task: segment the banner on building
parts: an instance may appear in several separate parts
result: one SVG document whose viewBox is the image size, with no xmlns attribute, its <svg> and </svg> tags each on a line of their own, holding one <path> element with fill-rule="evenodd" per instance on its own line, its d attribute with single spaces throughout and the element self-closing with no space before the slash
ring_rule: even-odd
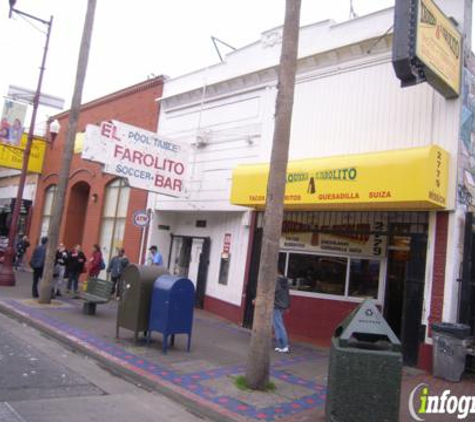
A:
<svg viewBox="0 0 475 422">
<path fill-rule="evenodd" d="M 281 248 L 299 251 L 342 254 L 354 256 L 379 257 L 386 257 L 387 243 L 387 237 L 378 233 L 387 231 L 387 217 L 382 217 L 373 221 L 362 224 L 337 224 L 332 227 L 327 225 L 326 228 L 303 231 L 297 230 L 289 231 L 285 231 L 285 221 L 280 243 Z"/>
<path fill-rule="evenodd" d="M 130 186 L 174 197 L 183 197 L 185 190 L 185 178 L 187 173 L 188 159 L 188 149 L 186 145 L 165 139 L 152 132 L 117 121 L 104 122 L 99 126 L 87 125 L 82 154 L 83 159 L 102 163 L 104 172 L 129 179 Z"/>
<path fill-rule="evenodd" d="M 22 169 L 24 156 L 24 151 L 27 143 L 28 135 L 24 132 L 21 137 L 20 142 L 17 146 L 6 144 L 0 142 L 0 167 L 5 167 L 20 170 Z M 34 137 L 33 140 L 28 163 L 28 172 L 37 173 L 42 173 L 46 145 L 45 140 L 39 137 Z"/>
<path fill-rule="evenodd" d="M 28 105 L 12 101 L 7 98 L 4 102 L 3 110 L 1 119 L 0 134 L 0 143 L 8 145 L 17 146 L 21 145 L 21 140 L 24 130 L 24 122 Z"/>
</svg>

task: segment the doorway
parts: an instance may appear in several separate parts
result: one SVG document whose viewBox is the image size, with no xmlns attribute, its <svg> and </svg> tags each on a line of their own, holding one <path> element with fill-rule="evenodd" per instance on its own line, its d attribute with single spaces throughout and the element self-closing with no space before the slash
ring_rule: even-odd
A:
<svg viewBox="0 0 475 422">
<path fill-rule="evenodd" d="M 391 236 L 390 245 L 388 253 L 388 264 L 386 290 L 384 305 L 384 317 L 401 342 L 403 351 L 404 365 L 416 366 L 418 361 L 419 346 L 423 339 L 426 327 L 421 324 L 424 292 L 427 240 L 427 236 L 423 234 L 411 234 L 409 235 L 397 235 Z"/>
<path fill-rule="evenodd" d="M 195 298 L 195 306 L 202 309 L 204 306 L 204 301 L 206 290 L 207 275 L 209 263 L 210 245 L 210 238 L 172 235 L 172 240 L 169 254 L 168 267 L 172 274 L 190 279 L 194 284 L 196 293 Z"/>
<path fill-rule="evenodd" d="M 90 189 L 90 185 L 85 182 L 78 182 L 71 188 L 70 193 L 69 201 L 67 208 L 64 230 L 63 239 L 64 244 L 69 248 L 77 244 L 82 244 L 85 223 L 86 219 Z"/>
</svg>

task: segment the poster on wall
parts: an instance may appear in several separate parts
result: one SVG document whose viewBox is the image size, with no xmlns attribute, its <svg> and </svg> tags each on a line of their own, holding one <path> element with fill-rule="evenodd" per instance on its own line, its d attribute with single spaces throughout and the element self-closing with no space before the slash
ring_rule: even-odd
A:
<svg viewBox="0 0 475 422">
<path fill-rule="evenodd" d="M 186 145 L 165 139 L 152 132 L 117 121 L 104 122 L 99 126 L 87 125 L 84 140 L 82 159 L 103 163 L 103 172 L 126 178 L 129 182 L 130 186 L 173 197 L 182 197 L 185 192 L 185 184 L 188 162 L 188 149 Z"/>
<path fill-rule="evenodd" d="M 342 254 L 354 256 L 379 257 L 386 257 L 387 243 L 387 237 L 376 233 L 386 231 L 387 226 L 384 220 L 369 223 L 364 229 L 361 227 L 343 227 L 340 225 L 334 228 L 328 227 L 323 230 L 315 229 L 311 231 L 297 231 L 283 232 L 281 237 L 280 248 L 289 249 L 300 251 Z"/>
<path fill-rule="evenodd" d="M 0 131 L 0 143 L 15 146 L 20 146 L 21 140 L 24 130 L 24 122 L 28 105 L 5 99 L 2 113 Z"/>
</svg>

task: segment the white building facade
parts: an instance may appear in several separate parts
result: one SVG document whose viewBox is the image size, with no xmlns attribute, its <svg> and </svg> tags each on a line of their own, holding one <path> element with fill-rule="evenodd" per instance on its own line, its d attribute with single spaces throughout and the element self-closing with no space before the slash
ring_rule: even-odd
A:
<svg viewBox="0 0 475 422">
<path fill-rule="evenodd" d="M 290 148 L 290 152 L 280 264 L 292 283 L 292 307 L 286 322 L 292 335 L 328 342 L 339 322 L 366 297 L 374 297 L 404 346 L 406 364 L 429 366 L 431 341 L 430 325 L 432 321 L 457 321 L 459 309 L 459 283 L 463 250 L 465 208 L 457 203 L 457 189 L 462 99 L 446 100 L 426 83 L 402 89 L 391 64 L 391 29 L 394 18 L 392 8 L 342 23 L 324 21 L 301 28 Z M 228 55 L 224 62 L 166 82 L 161 102 L 158 132 L 164 136 L 192 145 L 186 195 L 179 199 L 150 194 L 149 205 L 154 211 L 148 244 L 157 244 L 171 272 L 189 277 L 197 287 L 197 305 L 247 327 L 252 324 L 252 299 L 255 295 L 267 167 L 272 143 L 282 27 L 263 32 L 261 39 Z M 463 28 L 464 16 L 471 16 L 463 2 L 440 1 Z"/>
</svg>

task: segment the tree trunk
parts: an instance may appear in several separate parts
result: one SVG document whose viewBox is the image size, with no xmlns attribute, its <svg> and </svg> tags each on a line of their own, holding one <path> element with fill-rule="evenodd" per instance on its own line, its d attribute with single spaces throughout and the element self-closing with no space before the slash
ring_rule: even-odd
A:
<svg viewBox="0 0 475 422">
<path fill-rule="evenodd" d="M 43 276 L 41 284 L 39 303 L 49 304 L 51 300 L 54 264 L 58 242 L 59 234 L 63 213 L 65 206 L 65 195 L 68 185 L 70 168 L 72 159 L 74 152 L 74 146 L 85 78 L 86 74 L 94 20 L 96 0 L 88 0 L 88 4 L 86 14 L 79 56 L 76 77 L 76 82 L 70 112 L 62 159 L 62 166 L 60 172 L 58 186 L 54 198 L 52 206 L 52 212 L 48 234 L 48 243 Z"/>
<path fill-rule="evenodd" d="M 279 248 L 283 216 L 285 187 L 292 113 L 298 50 L 299 24 L 301 0 L 286 0 L 286 13 L 283 34 L 275 118 L 275 124 L 267 191 L 262 244 L 254 319 L 250 347 L 245 375 L 248 386 L 253 389 L 262 390 L 266 388 L 269 382 L 272 320 Z"/>
</svg>

